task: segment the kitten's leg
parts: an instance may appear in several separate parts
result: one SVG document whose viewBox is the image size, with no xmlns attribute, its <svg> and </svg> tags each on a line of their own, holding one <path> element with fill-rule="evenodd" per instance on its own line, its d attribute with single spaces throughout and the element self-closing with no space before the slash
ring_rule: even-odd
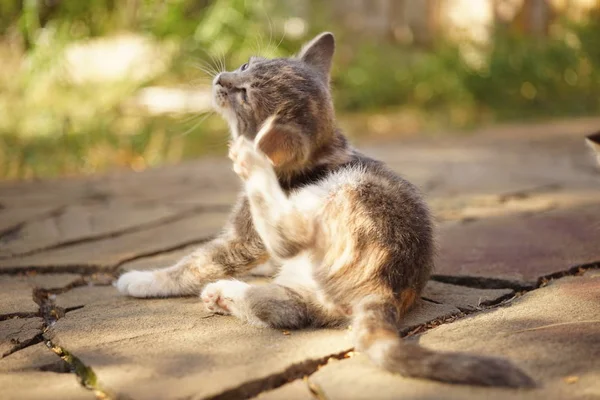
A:
<svg viewBox="0 0 600 400">
<path fill-rule="evenodd" d="M 314 238 L 314 219 L 305 213 L 300 212 L 281 188 L 270 160 L 262 153 L 254 147 L 253 143 L 240 136 L 232 146 L 229 154 L 234 164 L 234 170 L 245 182 L 246 193 L 249 199 L 250 205 L 255 226 L 270 254 L 281 260 L 293 257 L 311 244 Z"/>
<path fill-rule="evenodd" d="M 206 286 L 202 292 L 201 297 L 208 310 L 223 314 L 231 314 L 242 320 L 258 326 L 267 326 L 282 329 L 299 329 L 310 325 L 318 320 L 318 314 L 309 299 L 293 289 L 276 284 L 252 285 L 236 280 L 220 280 Z"/>
<path fill-rule="evenodd" d="M 185 295 L 197 295 L 203 286 L 216 280 L 240 275 L 268 260 L 268 255 L 264 246 L 253 226 L 247 200 L 243 198 L 234 212 L 233 217 L 226 231 L 219 237 L 207 243 L 191 254 L 185 257 L 173 266 L 153 271 L 133 271 L 123 274 L 115 284 L 121 293 L 135 297 L 163 297 Z"/>
</svg>

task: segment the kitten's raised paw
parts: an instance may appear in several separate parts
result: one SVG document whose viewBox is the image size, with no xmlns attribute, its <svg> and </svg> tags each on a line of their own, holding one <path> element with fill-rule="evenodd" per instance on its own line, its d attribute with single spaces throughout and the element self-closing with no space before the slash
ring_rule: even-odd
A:
<svg viewBox="0 0 600 400">
<path fill-rule="evenodd" d="M 233 171 L 244 180 L 247 180 L 254 171 L 261 169 L 268 169 L 272 168 L 272 164 L 266 156 L 259 151 L 255 149 L 254 144 L 244 137 L 240 136 L 231 144 L 229 152 L 229 157 L 233 162 Z"/>
<path fill-rule="evenodd" d="M 115 285 L 119 291 L 123 294 L 134 297 L 150 297 L 156 295 L 153 290 L 155 279 L 153 272 L 149 271 L 130 271 L 120 276 Z"/>
<path fill-rule="evenodd" d="M 249 285 L 243 282 L 235 280 L 222 280 L 210 284 L 205 287 L 200 296 L 207 310 L 221 314 L 235 314 L 239 305 L 244 299 L 244 295 Z"/>
</svg>

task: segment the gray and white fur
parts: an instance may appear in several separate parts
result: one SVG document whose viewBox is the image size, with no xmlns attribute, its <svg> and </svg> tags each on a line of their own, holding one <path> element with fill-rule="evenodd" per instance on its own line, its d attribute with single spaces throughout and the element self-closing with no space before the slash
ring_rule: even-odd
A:
<svg viewBox="0 0 600 400">
<path fill-rule="evenodd" d="M 502 359 L 457 353 L 435 352 L 402 340 L 398 333 L 400 321 L 419 297 L 432 271 L 434 254 L 433 226 L 428 208 L 417 189 L 378 161 L 368 158 L 352 148 L 336 125 L 329 85 L 330 71 L 335 44 L 332 33 L 323 33 L 306 45 L 296 57 L 280 59 L 253 58 L 236 70 L 219 74 L 213 81 L 214 106 L 229 124 L 233 138 L 229 153 L 235 171 L 243 181 L 243 190 L 228 223 L 220 235 L 171 267 L 154 271 L 132 271 L 121 276 L 116 285 L 122 293 L 136 297 L 165 297 L 200 293 L 207 310 L 233 315 L 254 325 L 291 329 L 342 325 L 351 321 L 356 337 L 356 349 L 367 354 L 375 364 L 402 375 L 448 382 L 488 386 L 529 387 L 534 382 L 516 367 Z M 278 272 L 271 284 L 256 286 L 233 279 L 268 261 L 278 266 Z"/>
</svg>

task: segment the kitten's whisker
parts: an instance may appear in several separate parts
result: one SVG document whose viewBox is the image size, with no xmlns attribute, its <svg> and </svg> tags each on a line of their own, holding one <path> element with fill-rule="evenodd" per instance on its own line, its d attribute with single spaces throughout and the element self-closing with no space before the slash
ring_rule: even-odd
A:
<svg viewBox="0 0 600 400">
<path fill-rule="evenodd" d="M 260 46 L 259 39 L 258 35 L 255 35 L 254 38 L 254 46 L 253 53 L 258 56 L 262 56 L 261 52 L 260 51 Z"/>
<path fill-rule="evenodd" d="M 197 113 L 194 113 L 190 116 L 184 118 L 178 121 L 179 124 L 186 124 L 207 115 L 208 114 L 213 114 L 214 112 L 213 110 L 210 110 L 201 112 Z"/>
<path fill-rule="evenodd" d="M 218 56 L 217 60 L 218 62 L 219 72 L 226 72 L 225 53 L 223 49 L 219 49 L 218 52 Z"/>
<path fill-rule="evenodd" d="M 260 46 L 259 50 L 261 55 L 265 56 L 267 56 L 269 55 L 265 53 L 264 40 L 261 32 L 258 33 L 258 34 Z"/>
<path fill-rule="evenodd" d="M 215 68 L 216 74 L 217 75 L 220 73 L 224 71 L 224 69 L 217 55 L 211 54 L 210 56 Z"/>
<path fill-rule="evenodd" d="M 210 63 L 206 63 L 210 66 L 211 71 L 214 71 L 214 76 L 218 75 L 221 71 L 220 72 L 215 62 L 214 61 Z M 214 60 L 214 58 L 211 54 L 211 59 Z"/>
<path fill-rule="evenodd" d="M 275 49 L 275 51 L 277 51 L 282 43 L 286 36 L 286 31 L 287 30 L 283 29 L 283 33 L 281 38 Z"/>
<path fill-rule="evenodd" d="M 217 74 L 215 72 L 211 70 L 206 67 L 199 64 L 195 64 L 195 68 L 199 69 L 200 70 L 206 74 L 210 78 L 215 78 L 213 77 Z"/>
<path fill-rule="evenodd" d="M 273 22 L 267 10 L 264 2 L 262 3 L 263 9 L 268 20 L 269 26 L 269 38 L 268 49 L 271 49 L 273 44 L 272 41 L 273 41 L 274 27 Z"/>
<path fill-rule="evenodd" d="M 213 77 L 217 75 L 221 72 L 218 67 L 215 56 L 204 49 L 200 48 L 200 49 L 204 54 L 210 58 L 210 63 L 207 59 L 206 61 L 202 60 L 209 69 L 214 72 L 212 75 Z"/>
<path fill-rule="evenodd" d="M 186 131 L 180 134 L 180 136 L 186 136 L 194 130 L 210 116 L 214 113 L 212 112 L 208 112 L 197 122 L 189 129 Z"/>
<path fill-rule="evenodd" d="M 196 68 L 200 69 L 212 78 L 218 74 L 218 72 L 214 67 L 214 66 L 203 60 L 198 60 L 200 61 L 193 64 Z"/>
</svg>

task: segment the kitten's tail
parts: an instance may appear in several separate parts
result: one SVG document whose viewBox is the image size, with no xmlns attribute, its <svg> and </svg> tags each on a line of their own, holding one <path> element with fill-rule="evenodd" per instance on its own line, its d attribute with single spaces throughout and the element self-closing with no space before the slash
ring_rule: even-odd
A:
<svg viewBox="0 0 600 400">
<path fill-rule="evenodd" d="M 435 352 L 424 348 L 416 344 L 407 342 L 400 338 L 397 332 L 398 313 L 393 303 L 383 301 L 370 295 L 357 307 L 354 323 L 354 331 L 357 337 L 357 350 L 365 353 L 377 365 L 389 371 L 409 377 L 420 378 L 456 384 L 465 384 L 483 386 L 493 386 L 519 388 L 524 387 L 534 387 L 535 383 L 531 378 L 508 361 L 503 359 L 450 352 Z"/>
</svg>

